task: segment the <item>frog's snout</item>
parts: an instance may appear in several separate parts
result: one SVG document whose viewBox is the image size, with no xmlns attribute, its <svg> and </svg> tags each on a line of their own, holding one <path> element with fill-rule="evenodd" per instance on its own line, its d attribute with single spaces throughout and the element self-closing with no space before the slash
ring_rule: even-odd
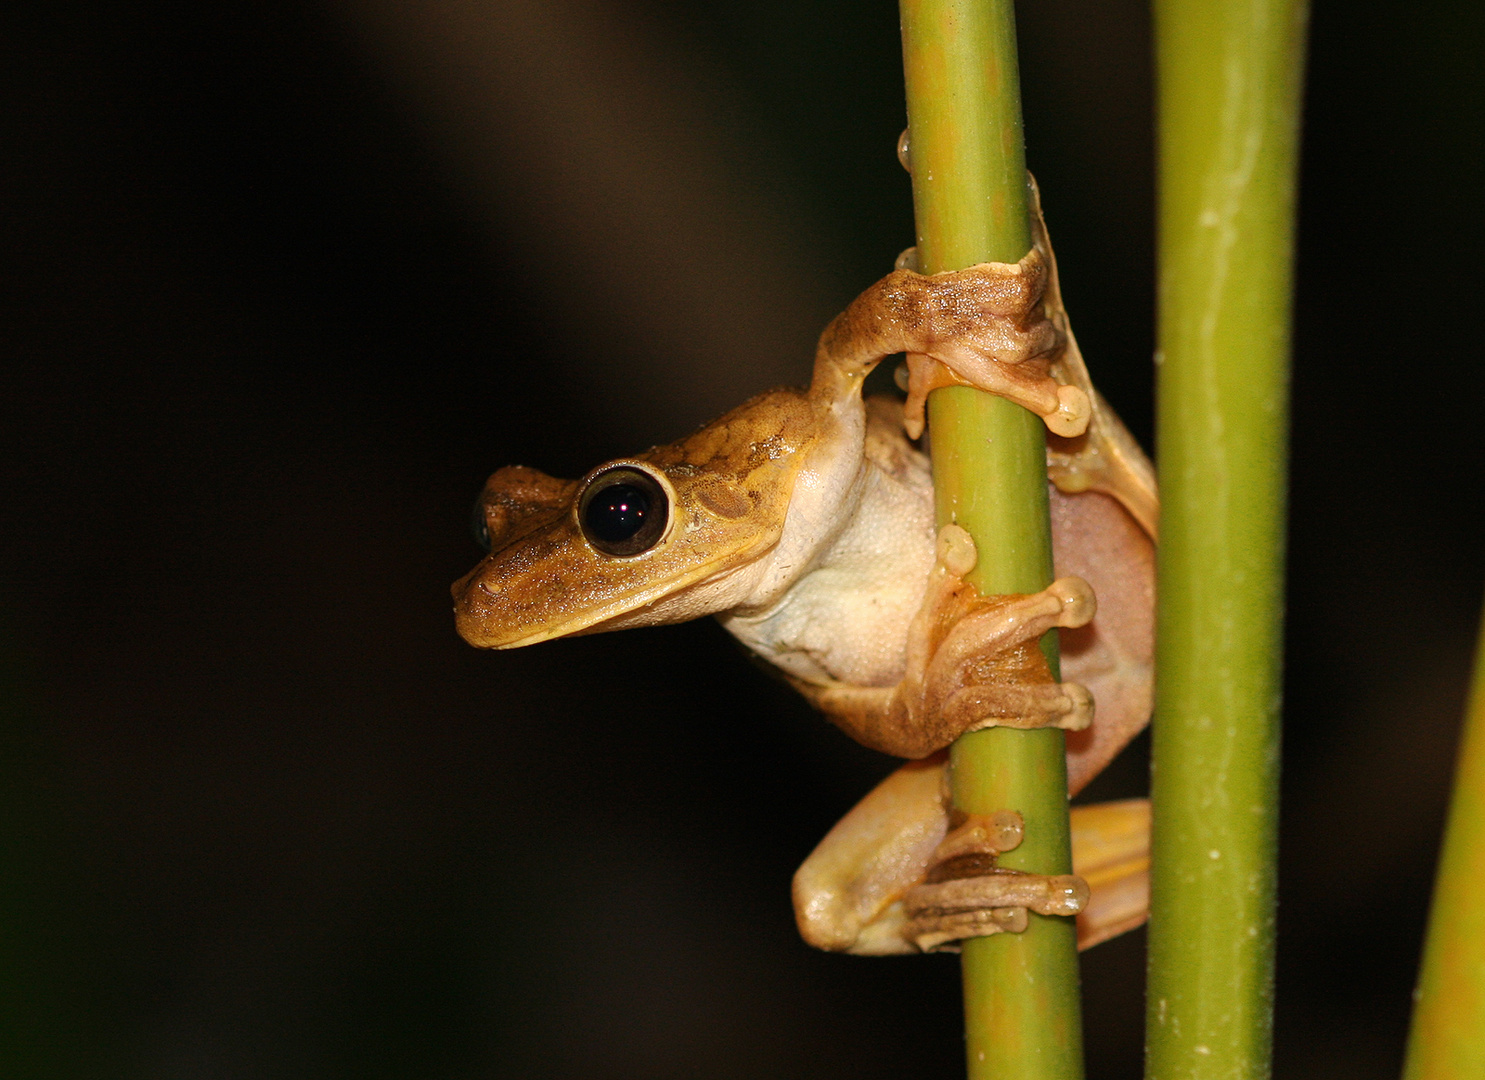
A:
<svg viewBox="0 0 1485 1080">
<path fill-rule="evenodd" d="M 483 562 L 469 574 L 455 582 L 451 588 L 457 632 L 467 642 L 478 647 L 499 647 L 499 635 L 491 635 L 491 628 L 498 624 L 499 591 L 487 585 L 480 571 L 486 566 Z"/>
<path fill-rule="evenodd" d="M 456 604 L 456 611 L 460 601 L 468 590 L 471 581 L 478 577 L 483 562 L 467 574 L 454 582 L 450 588 L 451 595 Z"/>
</svg>

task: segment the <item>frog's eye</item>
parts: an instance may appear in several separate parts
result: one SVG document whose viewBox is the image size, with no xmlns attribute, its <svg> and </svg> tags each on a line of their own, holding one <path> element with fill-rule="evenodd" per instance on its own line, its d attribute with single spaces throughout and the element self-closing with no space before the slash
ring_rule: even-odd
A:
<svg viewBox="0 0 1485 1080">
<path fill-rule="evenodd" d="M 470 521 L 472 534 L 476 543 L 488 553 L 491 549 L 491 537 L 488 524 L 484 497 L 477 498 L 472 508 Z"/>
<path fill-rule="evenodd" d="M 617 466 L 596 475 L 588 483 L 578 505 L 578 519 L 585 537 L 598 551 L 615 556 L 634 556 L 649 550 L 661 541 L 666 533 L 670 517 L 670 499 L 661 484 L 647 472 L 628 466 Z"/>
</svg>

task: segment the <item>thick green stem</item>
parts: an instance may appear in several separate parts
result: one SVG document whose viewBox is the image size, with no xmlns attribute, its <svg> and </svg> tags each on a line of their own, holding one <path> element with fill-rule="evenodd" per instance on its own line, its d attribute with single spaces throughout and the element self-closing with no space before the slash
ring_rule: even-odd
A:
<svg viewBox="0 0 1485 1080">
<path fill-rule="evenodd" d="M 1485 627 L 1483 623 L 1475 659 L 1474 679 L 1456 769 L 1455 782 L 1433 901 L 1407 1052 L 1404 1080 L 1471 1080 L 1485 1075 L 1485 862 L 1480 858 L 1485 849 Z"/>
<path fill-rule="evenodd" d="M 1012 3 L 1006 0 L 901 0 L 912 170 L 920 268 L 929 274 L 986 261 L 1016 262 L 1031 248 Z M 933 392 L 929 412 L 938 519 L 963 525 L 975 539 L 981 557 L 969 580 L 984 594 L 1037 591 L 1050 583 L 1052 566 L 1047 508 L 1044 432 L 1040 419 L 1003 399 L 958 387 Z M 969 1077 L 975 1080 L 1076 1080 L 1083 1075 L 1075 931 L 1070 919 L 1032 915 L 1026 932 L 966 940 L 963 965 Z M 1002 864 L 1049 874 L 1071 872 L 1063 733 L 992 729 L 965 736 L 952 749 L 954 803 L 972 813 L 1017 809 L 1026 821 L 1026 839 Z"/>
<path fill-rule="evenodd" d="M 1159 411 L 1157 433 L 1162 503 L 1156 711 L 1152 792 L 1155 803 L 1147 1027 L 1148 1080 L 1263 1078 L 1270 1072 L 1289 337 L 1294 201 L 1305 12 L 1304 0 L 1155 0 L 1159 166 Z"/>
</svg>

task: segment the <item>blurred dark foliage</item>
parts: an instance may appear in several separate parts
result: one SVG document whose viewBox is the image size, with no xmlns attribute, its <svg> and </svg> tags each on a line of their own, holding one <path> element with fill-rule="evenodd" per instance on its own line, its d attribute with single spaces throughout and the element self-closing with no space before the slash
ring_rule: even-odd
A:
<svg viewBox="0 0 1485 1080">
<path fill-rule="evenodd" d="M 908 183 L 892 155 L 903 120 L 895 8 L 844 3 L 496 2 L 186 5 L 58 0 L 1 15 L 4 157 L 0 604 L 4 725 L 0 785 L 0 1073 L 29 1077 L 956 1077 L 962 1069 L 954 960 L 866 961 L 810 953 L 795 939 L 786 889 L 794 865 L 890 764 L 835 733 L 707 623 L 482 655 L 452 635 L 446 588 L 476 560 L 464 522 L 485 473 L 518 460 L 564 475 L 676 434 L 770 383 L 805 379 L 813 333 L 912 240 Z M 1300 227 L 1277 1076 L 1359 1080 L 1396 1075 L 1482 583 L 1479 300 L 1482 8 L 1426 1 L 1407 12 L 1369 0 L 1315 10 Z M 1029 159 L 1040 177 L 1079 335 L 1107 394 L 1146 440 L 1151 426 L 1151 132 L 1147 18 L 1140 4 L 1052 0 L 1022 9 Z M 1085 958 L 1090 1076 L 1139 1075 L 1143 936 L 1135 933 Z M 1139 747 L 1098 784 L 1102 796 L 1139 792 L 1145 766 Z"/>
</svg>

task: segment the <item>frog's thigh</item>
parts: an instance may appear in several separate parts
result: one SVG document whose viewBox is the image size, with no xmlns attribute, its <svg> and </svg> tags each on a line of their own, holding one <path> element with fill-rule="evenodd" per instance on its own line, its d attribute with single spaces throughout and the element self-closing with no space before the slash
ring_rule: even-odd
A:
<svg viewBox="0 0 1485 1080">
<path fill-rule="evenodd" d="M 1077 917 L 1078 943 L 1082 950 L 1142 925 L 1148 918 L 1150 842 L 1150 804 L 1144 798 L 1073 807 L 1071 813 L 1073 871 L 1087 882 L 1092 895 Z"/>
<path fill-rule="evenodd" d="M 863 955 L 907 954 L 919 951 L 901 935 L 908 921 L 900 903 L 904 894 L 923 879 L 930 859 L 947 832 L 944 773 L 947 755 L 943 752 L 906 764 L 885 779 L 832 828 L 795 874 L 793 891 L 796 916 L 802 937 L 814 947 Z"/>
<path fill-rule="evenodd" d="M 946 752 L 906 764 L 885 779 L 831 830 L 796 873 L 793 890 L 797 921 L 803 938 L 814 947 L 863 955 L 909 954 L 917 951 L 905 934 L 910 922 L 901 902 L 906 893 L 924 880 L 935 853 L 947 832 L 947 810 L 944 792 Z M 1077 918 L 1079 948 L 1085 949 L 1141 925 L 1148 915 L 1149 800 L 1137 799 L 1072 808 L 1073 871 L 1088 883 L 1092 897 Z"/>
</svg>

